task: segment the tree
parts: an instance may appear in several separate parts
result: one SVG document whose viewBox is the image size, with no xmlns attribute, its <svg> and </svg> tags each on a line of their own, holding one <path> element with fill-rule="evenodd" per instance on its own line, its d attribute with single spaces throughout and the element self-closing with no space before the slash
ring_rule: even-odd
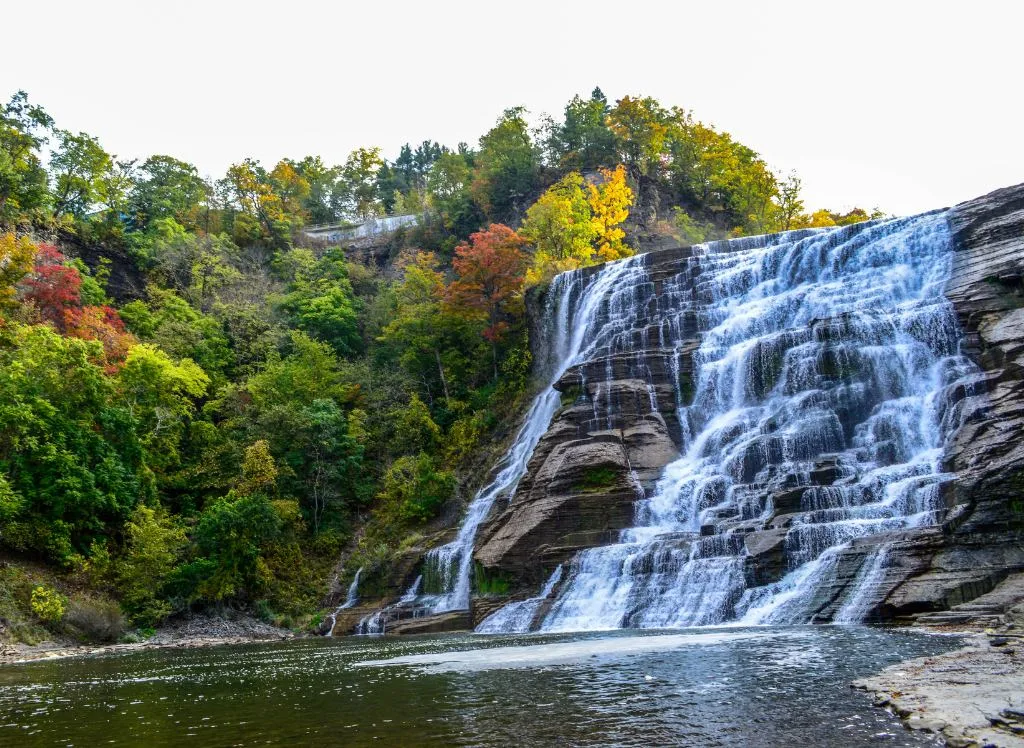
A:
<svg viewBox="0 0 1024 748">
<path fill-rule="evenodd" d="M 13 326 L 0 353 L 0 475 L 4 476 L 9 493 L 21 498 L 12 513 L 9 506 L 0 541 L 7 547 L 40 553 L 60 563 L 68 563 L 75 552 L 87 553 L 94 541 L 105 537 L 125 520 L 139 501 L 153 498 L 134 418 L 117 397 L 111 380 L 94 361 L 102 357 L 99 343 L 64 337 L 46 325 Z"/>
<path fill-rule="evenodd" d="M 8 314 L 17 307 L 16 287 L 19 283 L 32 269 L 37 247 L 26 237 L 17 237 L 12 233 L 2 233 L 0 237 L 0 315 Z"/>
<path fill-rule="evenodd" d="M 359 305 L 354 296 L 344 258 L 340 251 L 331 251 L 317 262 L 309 251 L 295 250 L 291 253 L 293 259 L 301 263 L 286 295 L 281 299 L 280 308 L 292 318 L 298 328 L 330 344 L 340 355 L 350 355 L 358 352 L 362 345 L 358 317 Z"/>
<path fill-rule="evenodd" d="M 270 574 L 262 555 L 263 547 L 278 537 L 282 529 L 282 520 L 270 501 L 262 494 L 242 495 L 233 492 L 206 507 L 200 517 L 195 530 L 195 543 L 203 558 L 198 565 L 198 594 L 213 602 L 235 597 L 256 597 L 270 583 Z"/>
<path fill-rule="evenodd" d="M 563 124 L 554 128 L 550 148 L 558 157 L 560 168 L 575 170 L 588 170 L 612 164 L 616 160 L 615 137 L 607 122 L 610 109 L 606 98 L 600 88 L 595 88 L 588 100 L 576 95 L 565 108 Z"/>
<path fill-rule="evenodd" d="M 560 272 L 590 264 L 593 252 L 593 244 L 598 236 L 587 194 L 584 190 L 584 181 L 580 173 L 574 172 L 564 177 L 546 191 L 527 211 L 520 233 L 534 248 L 533 264 L 526 278 L 529 283 L 540 282 Z"/>
<path fill-rule="evenodd" d="M 410 522 L 422 523 L 437 515 L 441 507 L 453 495 L 456 483 L 455 477 L 451 472 L 439 470 L 430 456 L 424 453 L 414 456 L 402 456 L 392 464 L 385 475 L 383 489 L 378 499 L 386 516 L 394 522 Z"/>
<path fill-rule="evenodd" d="M 621 160 L 634 178 L 638 180 L 644 176 L 653 176 L 660 165 L 663 150 L 669 130 L 668 121 L 669 115 L 655 99 L 649 97 L 635 98 L 626 96 L 619 100 L 609 113 L 607 121 L 609 128 L 616 138 L 616 146 Z"/>
<path fill-rule="evenodd" d="M 75 313 L 81 306 L 80 290 L 81 286 L 81 277 L 78 270 L 65 264 L 65 257 L 52 244 L 41 244 L 35 259 L 33 272 L 21 282 L 22 299 L 31 304 L 42 319 L 52 324 L 60 331 L 66 330 Z"/>
<path fill-rule="evenodd" d="M 341 178 L 341 166 L 327 167 L 319 157 L 308 156 L 294 166 L 310 188 L 303 202 L 303 207 L 307 214 L 310 222 L 314 224 L 328 224 L 338 222 L 345 208 L 345 186 Z"/>
<path fill-rule="evenodd" d="M 277 164 L 268 176 L 269 181 L 274 192 L 281 200 L 281 208 L 287 218 L 294 223 L 303 223 L 308 217 L 305 207 L 311 194 L 311 185 L 301 170 L 297 168 L 295 163 L 288 159 L 284 159 Z"/>
<path fill-rule="evenodd" d="M 143 343 L 132 347 L 117 377 L 117 385 L 121 400 L 136 423 L 149 466 L 159 470 L 166 470 L 176 466 L 178 459 L 178 444 L 182 433 L 195 408 L 195 401 L 206 393 L 210 378 L 188 357 L 176 363 L 163 351 L 152 345 Z"/>
<path fill-rule="evenodd" d="M 275 491 L 275 487 L 278 471 L 268 443 L 265 439 L 260 439 L 246 448 L 242 466 L 242 477 L 237 487 L 240 493 L 247 495 L 258 493 L 265 495 L 272 495 Z"/>
<path fill-rule="evenodd" d="M 53 125 L 53 121 L 43 108 L 29 103 L 28 96 L 24 91 L 17 91 L 6 105 L 0 105 L 0 225 L 11 225 L 26 213 L 42 208 L 47 204 L 49 198 L 46 172 L 39 155 L 39 150 L 48 140 L 47 134 Z"/>
<path fill-rule="evenodd" d="M 455 312 L 471 320 L 479 319 L 483 326 L 482 335 L 491 344 L 494 379 L 498 378 L 497 361 L 497 346 L 504 338 L 510 327 L 510 322 L 523 313 L 522 289 L 526 258 L 522 250 L 525 240 L 511 229 L 501 224 L 493 224 L 485 230 L 472 234 L 469 243 L 463 243 L 457 247 L 453 266 L 458 278 L 448 287 L 448 303 Z"/>
<path fill-rule="evenodd" d="M 624 167 L 620 165 L 613 171 L 605 169 L 600 170 L 601 181 L 597 183 L 588 183 L 587 187 L 589 204 L 596 235 L 595 243 L 597 258 L 603 262 L 624 258 L 633 254 L 633 250 L 624 243 L 625 232 L 619 226 L 628 218 L 629 210 L 633 203 L 633 191 L 627 186 Z"/>
<path fill-rule="evenodd" d="M 785 231 L 795 227 L 796 220 L 803 210 L 804 204 L 800 197 L 801 181 L 795 172 L 791 172 L 787 178 L 779 184 L 779 203 L 780 229 Z"/>
<path fill-rule="evenodd" d="M 472 229 L 480 225 L 483 217 L 478 207 L 473 201 L 470 191 L 472 172 L 470 163 L 465 153 L 442 153 L 433 164 L 427 177 L 427 192 L 430 206 L 437 212 L 446 231 L 458 237 L 468 236 Z"/>
<path fill-rule="evenodd" d="M 195 166 L 167 155 L 155 155 L 150 157 L 139 167 L 129 195 L 128 203 L 132 226 L 144 230 L 160 219 L 171 219 L 183 226 L 195 226 L 198 210 L 209 195 L 210 188 L 199 175 Z"/>
<path fill-rule="evenodd" d="M 257 161 L 247 159 L 241 163 L 233 165 L 227 170 L 226 185 L 233 200 L 244 216 L 254 221 L 264 234 L 279 243 L 284 243 L 288 227 L 281 197 L 275 193 L 266 171 Z M 251 231 L 239 232 L 236 224 L 235 236 L 240 238 L 253 236 Z"/>
<path fill-rule="evenodd" d="M 342 175 L 346 190 L 346 208 L 349 215 L 359 219 L 363 219 L 382 214 L 383 207 L 378 198 L 376 181 L 378 172 L 384 164 L 379 148 L 359 148 L 350 153 L 342 169 Z"/>
<path fill-rule="evenodd" d="M 97 139 L 82 132 L 77 134 L 64 130 L 57 130 L 58 145 L 50 159 L 50 167 L 53 184 L 53 212 L 56 217 L 66 214 L 82 219 L 100 199 L 104 181 L 114 167 L 114 160 L 100 145 Z"/>
<path fill-rule="evenodd" d="M 481 137 L 471 189 L 474 197 L 492 221 L 508 222 L 517 217 L 525 205 L 525 201 L 535 188 L 539 169 L 539 159 L 529 134 L 524 108 L 516 107 L 505 111 L 494 128 Z"/>
<path fill-rule="evenodd" d="M 440 389 L 448 405 L 476 375 L 482 341 L 477 324 L 450 313 L 445 304 L 446 291 L 444 275 L 438 270 L 438 258 L 431 253 L 420 252 L 404 269 L 402 281 L 394 288 L 395 311 L 378 341 L 394 351 L 401 366 L 421 384 L 428 403 L 433 401 L 433 393 Z"/>
<path fill-rule="evenodd" d="M 123 529 L 126 541 L 123 553 L 115 565 L 115 576 L 123 607 L 137 623 L 147 626 L 159 625 L 173 610 L 171 605 L 160 597 L 160 591 L 177 563 L 187 543 L 186 532 L 161 509 L 138 505 Z"/>
</svg>

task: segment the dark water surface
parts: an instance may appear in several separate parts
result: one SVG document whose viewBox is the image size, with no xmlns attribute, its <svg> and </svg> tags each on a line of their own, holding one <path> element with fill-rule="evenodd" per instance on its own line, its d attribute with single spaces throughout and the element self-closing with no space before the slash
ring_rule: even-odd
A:
<svg viewBox="0 0 1024 748">
<path fill-rule="evenodd" d="M 851 689 L 848 682 L 906 658 L 946 651 L 958 646 L 958 639 L 856 627 L 690 629 L 670 632 L 615 632 L 581 635 L 509 636 L 452 635 L 393 639 L 348 638 L 182 650 L 157 650 L 0 667 L 0 746 L 170 745 L 215 746 L 261 745 L 518 746 L 576 745 L 819 746 L 930 745 L 924 737 L 906 732 L 892 715 L 870 706 L 869 696 Z"/>
</svg>

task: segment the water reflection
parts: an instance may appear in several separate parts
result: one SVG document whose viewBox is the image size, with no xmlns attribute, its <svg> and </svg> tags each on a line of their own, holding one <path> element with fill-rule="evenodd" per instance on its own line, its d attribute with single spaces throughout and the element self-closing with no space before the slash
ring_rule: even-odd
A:
<svg viewBox="0 0 1024 748">
<path fill-rule="evenodd" d="M 929 744 L 923 737 L 904 731 L 895 719 L 849 688 L 848 682 L 904 658 L 944 651 L 958 644 L 955 639 L 853 627 L 797 627 L 523 637 L 456 636 L 366 640 L 336 639 L 178 651 L 164 650 L 0 668 L 0 745 L 170 745 L 185 742 L 200 746 L 273 744 L 362 745 L 636 745 L 769 746 L 790 744 L 852 746 Z"/>
</svg>

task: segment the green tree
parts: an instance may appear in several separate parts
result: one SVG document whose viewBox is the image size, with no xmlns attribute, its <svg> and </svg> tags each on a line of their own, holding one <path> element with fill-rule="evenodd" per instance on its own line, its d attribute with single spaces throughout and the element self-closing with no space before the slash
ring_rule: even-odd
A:
<svg viewBox="0 0 1024 748">
<path fill-rule="evenodd" d="M 638 180 L 642 177 L 656 175 L 669 131 L 669 113 L 654 99 L 649 97 L 637 98 L 625 96 L 611 110 L 606 121 L 614 136 L 620 159 L 634 179 Z"/>
<path fill-rule="evenodd" d="M 195 401 L 206 393 L 210 378 L 188 357 L 176 363 L 163 351 L 152 345 L 143 343 L 132 347 L 117 377 L 117 382 L 120 398 L 138 426 L 138 432 L 150 467 L 165 470 L 177 465 L 179 439 L 195 409 Z"/>
<path fill-rule="evenodd" d="M 105 184 L 104 180 L 114 168 L 113 158 L 101 147 L 97 139 L 85 133 L 76 134 L 65 130 L 56 130 L 58 144 L 50 159 L 50 170 L 53 183 L 53 210 L 55 217 L 67 214 L 82 219 L 101 198 L 101 191 Z"/>
<path fill-rule="evenodd" d="M 350 153 L 342 169 L 342 175 L 346 190 L 346 212 L 354 218 L 363 219 L 382 214 L 383 210 L 377 191 L 377 175 L 384 163 L 380 153 L 380 148 L 359 148 Z"/>
<path fill-rule="evenodd" d="M 0 225 L 11 225 L 28 212 L 39 210 L 47 205 L 49 198 L 46 171 L 38 152 L 48 141 L 47 134 L 53 126 L 53 121 L 43 108 L 29 103 L 28 96 L 24 91 L 17 91 L 5 105 L 0 105 Z"/>
<path fill-rule="evenodd" d="M 125 544 L 124 551 L 114 565 L 114 575 L 123 606 L 136 623 L 147 626 L 155 626 L 173 612 L 172 606 L 161 594 L 163 587 L 177 564 L 187 544 L 187 537 L 184 529 L 162 510 L 139 504 L 124 527 Z"/>
<path fill-rule="evenodd" d="M 600 88 L 595 88 L 588 100 L 576 95 L 565 108 L 563 124 L 555 127 L 550 148 L 557 155 L 559 166 L 564 169 L 575 170 L 590 170 L 602 166 L 611 166 L 617 159 L 615 136 L 607 122 L 610 111 L 607 99 Z"/>
<path fill-rule="evenodd" d="M 209 196 L 210 188 L 200 176 L 195 166 L 167 155 L 154 155 L 145 160 L 138 169 L 128 199 L 128 207 L 133 227 L 144 230 L 160 219 L 171 219 L 183 226 L 197 227 L 199 210 Z"/>
<path fill-rule="evenodd" d="M 343 254 L 338 250 L 331 250 L 319 261 L 314 259 L 312 253 L 302 250 L 296 250 L 291 253 L 292 260 L 297 266 L 294 279 L 287 292 L 280 300 L 280 308 L 293 320 L 296 327 L 329 344 L 341 355 L 349 355 L 359 352 L 362 344 L 358 318 L 359 305 L 354 296 Z"/>
<path fill-rule="evenodd" d="M 480 149 L 477 155 L 471 190 L 475 199 L 483 208 L 488 218 L 495 222 L 508 223 L 519 216 L 537 185 L 539 170 L 539 156 L 531 139 L 523 107 L 515 107 L 504 112 L 494 128 L 480 138 Z"/>
<path fill-rule="evenodd" d="M 67 563 L 76 551 L 86 553 L 94 540 L 104 537 L 127 517 L 139 500 L 152 496 L 152 487 L 146 476 L 143 447 L 137 435 L 135 418 L 117 397 L 112 383 L 97 363 L 103 356 L 101 343 L 63 337 L 48 326 L 16 326 L 8 332 L 7 344 L 0 349 L 0 475 L 4 476 L 9 492 L 21 498 L 14 515 L 7 518 L 0 542 L 8 547 L 38 552 L 58 562 Z"/>
<path fill-rule="evenodd" d="M 593 254 L 593 245 L 598 236 L 598 229 L 594 222 L 583 178 L 579 173 L 573 172 L 564 177 L 551 187 L 528 209 L 520 231 L 521 235 L 534 246 L 533 263 L 526 281 L 533 283 L 545 280 L 560 272 L 590 264 Z"/>
<path fill-rule="evenodd" d="M 421 452 L 418 456 L 402 456 L 390 466 L 385 476 L 381 493 L 378 497 L 383 515 L 391 521 L 397 523 L 407 522 L 422 523 L 436 516 L 443 504 L 452 497 L 456 483 L 454 475 L 449 471 L 439 470 L 430 456 Z"/>
<path fill-rule="evenodd" d="M 179 571 L 179 576 L 192 576 L 196 583 L 193 594 L 211 601 L 219 601 L 232 598 L 255 599 L 267 588 L 271 580 L 270 573 L 263 556 L 264 548 L 280 536 L 283 521 L 269 500 L 263 494 L 239 495 L 232 492 L 205 508 L 196 526 L 194 539 L 199 556 L 197 560 Z"/>
</svg>

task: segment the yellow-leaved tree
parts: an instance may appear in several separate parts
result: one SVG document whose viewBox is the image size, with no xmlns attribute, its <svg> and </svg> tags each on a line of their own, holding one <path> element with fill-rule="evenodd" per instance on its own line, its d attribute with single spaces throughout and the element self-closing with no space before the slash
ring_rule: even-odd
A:
<svg viewBox="0 0 1024 748">
<path fill-rule="evenodd" d="M 634 195 L 627 183 L 624 166 L 620 165 L 613 171 L 606 169 L 599 170 L 604 180 L 599 184 L 588 183 L 588 201 L 592 214 L 592 220 L 596 236 L 596 254 L 599 261 L 604 262 L 631 256 L 635 251 L 624 243 L 625 233 L 619 226 L 628 218 L 630 208 L 634 201 Z"/>
<path fill-rule="evenodd" d="M 533 259 L 526 275 L 526 285 L 532 285 L 546 281 L 558 273 L 628 256 L 634 253 L 624 242 L 625 233 L 619 227 L 628 217 L 629 208 L 633 203 L 633 193 L 626 183 L 625 169 L 621 165 L 614 171 L 602 169 L 599 184 L 588 183 L 579 172 L 572 172 L 554 184 L 529 208 L 519 233 L 533 246 Z"/>
</svg>

